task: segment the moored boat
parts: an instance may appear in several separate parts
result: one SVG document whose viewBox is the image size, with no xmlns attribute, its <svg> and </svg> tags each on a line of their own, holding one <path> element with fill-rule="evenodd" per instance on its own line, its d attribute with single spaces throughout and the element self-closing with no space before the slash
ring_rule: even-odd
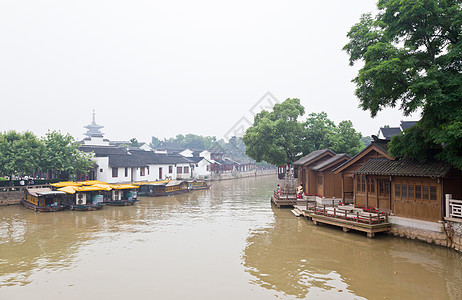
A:
<svg viewBox="0 0 462 300">
<path fill-rule="evenodd" d="M 138 194 L 141 196 L 150 196 L 154 197 L 167 196 L 183 193 L 189 192 L 190 190 L 187 181 L 177 180 L 170 180 L 168 181 L 150 182 L 142 183 L 138 183 L 139 187 Z"/>
<path fill-rule="evenodd" d="M 58 191 L 61 191 L 67 194 L 64 199 L 64 203 L 70 210 L 83 211 L 92 211 L 97 210 L 102 208 L 105 196 L 107 197 L 107 193 L 110 189 L 104 187 L 92 186 L 67 186 L 58 189 Z"/>
<path fill-rule="evenodd" d="M 31 209 L 35 211 L 46 212 L 51 212 L 60 211 L 65 208 L 63 201 L 65 193 L 60 191 L 54 191 L 50 188 L 32 188 L 25 190 L 24 198 L 21 200 L 21 204 L 22 204 L 27 208 Z"/>
<path fill-rule="evenodd" d="M 212 186 L 205 181 L 199 180 L 195 180 L 193 181 L 188 181 L 188 186 L 190 190 L 201 190 L 208 189 Z"/>
<path fill-rule="evenodd" d="M 133 185 L 129 184 L 119 184 L 117 185 L 110 185 L 111 189 L 112 189 L 111 193 L 111 197 L 104 202 L 105 205 L 118 206 L 126 206 L 135 204 L 138 200 L 137 199 L 137 192 L 138 186 Z"/>
</svg>

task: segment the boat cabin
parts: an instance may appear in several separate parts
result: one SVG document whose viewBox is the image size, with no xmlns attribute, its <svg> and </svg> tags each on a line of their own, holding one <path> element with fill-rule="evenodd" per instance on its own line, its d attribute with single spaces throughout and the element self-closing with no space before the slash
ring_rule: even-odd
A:
<svg viewBox="0 0 462 300">
<path fill-rule="evenodd" d="M 54 191 L 50 188 L 33 188 L 25 190 L 24 198 L 21 202 L 24 206 L 35 211 L 58 211 L 64 209 L 63 200 L 66 193 L 59 191 Z"/>
</svg>

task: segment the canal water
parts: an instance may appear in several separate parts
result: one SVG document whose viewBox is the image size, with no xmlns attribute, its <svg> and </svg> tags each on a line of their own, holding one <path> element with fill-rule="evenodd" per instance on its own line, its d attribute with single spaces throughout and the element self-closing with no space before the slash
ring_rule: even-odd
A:
<svg viewBox="0 0 462 300">
<path fill-rule="evenodd" d="M 282 299 L 462 299 L 462 255 L 454 251 L 420 242 L 380 235 L 373 239 L 366 238 L 365 234 L 348 232 L 326 226 L 314 226 L 309 220 L 294 217 L 288 209 L 272 208 L 269 198 L 277 183 L 274 176 L 214 182 L 211 189 L 171 197 L 143 198 L 137 205 L 130 207 L 109 207 L 93 212 L 80 212 L 36 213 L 19 206 L 0 207 L 0 299 Z"/>
</svg>

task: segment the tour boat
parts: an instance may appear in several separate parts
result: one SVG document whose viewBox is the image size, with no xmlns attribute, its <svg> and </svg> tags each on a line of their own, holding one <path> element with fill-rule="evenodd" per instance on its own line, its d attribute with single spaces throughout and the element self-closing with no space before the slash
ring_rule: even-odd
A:
<svg viewBox="0 0 462 300">
<path fill-rule="evenodd" d="M 212 186 L 205 181 L 199 181 L 193 180 L 195 181 L 190 181 L 188 182 L 188 186 L 190 190 L 201 190 L 208 189 Z"/>
<path fill-rule="evenodd" d="M 190 190 L 188 184 L 188 182 L 180 180 L 169 180 L 166 181 L 138 183 L 139 187 L 139 192 L 137 193 L 141 196 L 150 196 L 154 197 L 175 195 L 176 194 L 189 192 Z"/>
<path fill-rule="evenodd" d="M 58 190 L 66 193 L 64 200 L 65 205 L 71 210 L 82 211 L 92 211 L 100 209 L 103 207 L 104 197 L 108 198 L 107 192 L 111 190 L 105 187 L 91 186 L 66 186 L 58 189 Z"/>
<path fill-rule="evenodd" d="M 25 190 L 24 198 L 21 200 L 21 204 L 22 204 L 27 208 L 31 209 L 35 211 L 46 212 L 52 212 L 64 210 L 65 206 L 62 202 L 66 193 L 59 191 L 54 191 L 50 188 L 33 188 Z"/>
<path fill-rule="evenodd" d="M 117 185 L 110 185 L 111 189 L 112 189 L 111 193 L 111 197 L 104 202 L 105 205 L 118 206 L 127 206 L 135 204 L 138 200 L 137 199 L 137 192 L 138 186 L 130 184 L 121 184 Z"/>
</svg>

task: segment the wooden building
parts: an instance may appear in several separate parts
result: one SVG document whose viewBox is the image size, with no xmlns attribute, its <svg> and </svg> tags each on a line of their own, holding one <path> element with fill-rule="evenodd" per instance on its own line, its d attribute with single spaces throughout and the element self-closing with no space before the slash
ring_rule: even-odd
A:
<svg viewBox="0 0 462 300">
<path fill-rule="evenodd" d="M 423 163 L 407 158 L 403 159 L 389 160 L 385 158 L 372 158 L 355 171 L 355 196 L 357 205 L 379 207 L 377 208 L 391 210 L 397 216 L 428 221 L 434 221 L 443 220 L 445 194 L 452 194 L 454 198 L 460 199 L 462 195 L 462 172 L 454 169 L 449 165 L 443 162 L 435 161 Z"/>
<path fill-rule="evenodd" d="M 344 202 L 350 202 L 354 200 L 354 203 L 358 205 L 367 206 L 379 207 L 377 199 L 368 199 L 366 191 L 366 186 L 370 188 L 371 185 L 375 186 L 371 178 L 366 185 L 366 181 L 362 182 L 359 187 L 355 184 L 355 173 L 357 170 L 371 159 L 376 158 L 383 158 L 389 160 L 395 160 L 388 153 L 387 141 L 377 140 L 372 142 L 365 148 L 349 160 L 334 169 L 332 173 L 340 175 L 342 184 L 342 191 L 341 195 Z M 387 209 L 391 209 L 385 205 L 383 201 L 381 208 Z"/>
<path fill-rule="evenodd" d="M 346 154 L 336 154 L 332 151 L 328 149 L 325 149 L 314 151 L 293 163 L 298 168 L 298 174 L 299 184 L 303 184 L 305 194 L 318 195 L 322 197 L 329 198 L 335 197 L 338 198 L 342 198 L 342 184 L 341 175 L 332 173 L 333 169 L 351 158 Z"/>
</svg>

